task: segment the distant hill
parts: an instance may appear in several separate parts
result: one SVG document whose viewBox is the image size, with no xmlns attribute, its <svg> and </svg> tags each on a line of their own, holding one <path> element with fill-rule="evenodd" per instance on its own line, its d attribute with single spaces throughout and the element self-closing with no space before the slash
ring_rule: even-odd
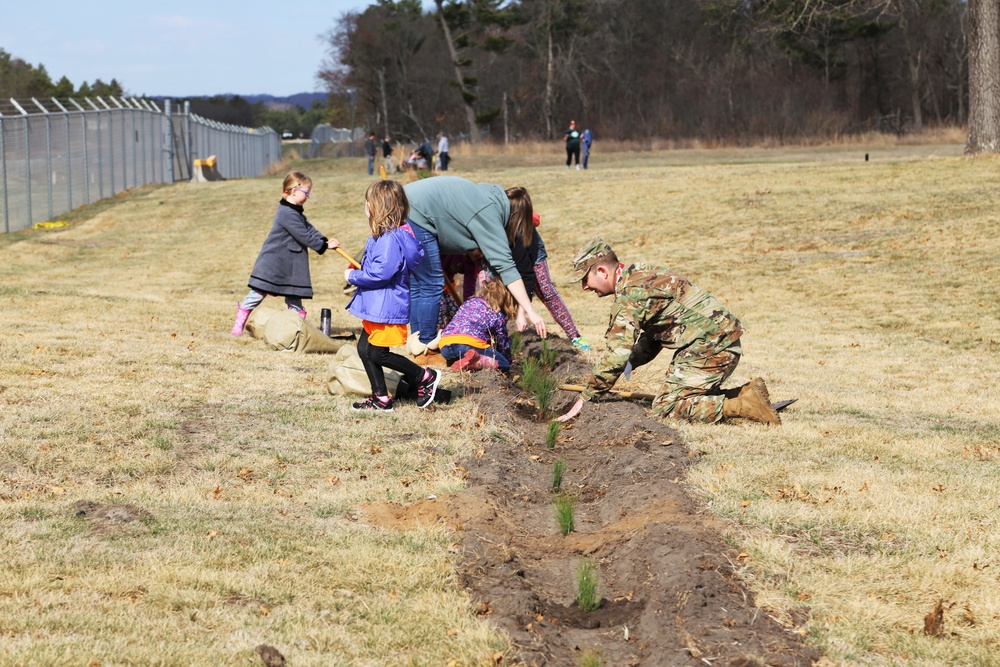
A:
<svg viewBox="0 0 1000 667">
<path fill-rule="evenodd" d="M 278 97 L 266 94 L 256 95 L 242 95 L 243 98 L 252 103 L 262 102 L 269 107 L 274 107 L 286 105 L 296 105 L 308 110 L 314 101 L 325 102 L 328 97 L 328 93 L 317 92 L 309 93 L 303 92 L 284 97 Z"/>
<path fill-rule="evenodd" d="M 252 104 L 263 103 L 269 108 L 281 108 L 289 106 L 299 106 L 305 109 L 309 109 L 314 101 L 325 102 L 328 96 L 328 93 L 314 92 L 303 92 L 284 97 L 280 97 L 267 94 L 247 95 L 240 95 L 241 98 Z M 214 96 L 192 96 L 178 99 L 207 99 Z M 235 97 L 237 95 L 230 93 L 221 94 L 227 98 Z"/>
</svg>

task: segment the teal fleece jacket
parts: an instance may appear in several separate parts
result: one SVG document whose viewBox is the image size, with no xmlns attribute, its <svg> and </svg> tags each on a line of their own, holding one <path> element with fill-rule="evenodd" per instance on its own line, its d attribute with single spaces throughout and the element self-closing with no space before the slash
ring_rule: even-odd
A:
<svg viewBox="0 0 1000 667">
<path fill-rule="evenodd" d="M 500 276 L 504 284 L 508 285 L 521 278 L 514 261 L 506 234 L 506 228 L 510 215 L 510 203 L 503 188 L 490 184 L 477 184 L 459 177 L 438 176 L 427 178 L 405 185 L 404 189 L 410 204 L 409 221 L 436 236 L 442 254 L 464 254 L 480 248 L 489 266 Z"/>
</svg>

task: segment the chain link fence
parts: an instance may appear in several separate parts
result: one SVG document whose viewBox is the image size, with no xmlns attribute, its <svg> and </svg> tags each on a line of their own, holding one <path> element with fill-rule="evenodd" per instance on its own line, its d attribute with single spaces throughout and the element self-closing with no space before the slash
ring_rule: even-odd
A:
<svg viewBox="0 0 1000 667">
<path fill-rule="evenodd" d="M 224 178 L 257 177 L 281 157 L 281 141 L 272 128 L 247 128 L 211 121 L 191 113 L 187 102 L 176 113 L 167 99 L 162 110 L 154 101 L 109 97 L 109 102 L 99 97 L 92 99 L 42 102 L 34 98 L 23 104 L 11 99 L 9 105 L 0 105 L 0 197 L 4 232 L 18 231 L 81 206 L 132 188 L 154 182 L 167 183 L 192 179 L 194 160 L 216 156 L 218 173 Z"/>
</svg>

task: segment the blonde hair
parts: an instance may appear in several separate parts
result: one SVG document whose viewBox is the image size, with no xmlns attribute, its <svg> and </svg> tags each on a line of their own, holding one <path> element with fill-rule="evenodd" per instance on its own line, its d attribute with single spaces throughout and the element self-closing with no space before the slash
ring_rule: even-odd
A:
<svg viewBox="0 0 1000 667">
<path fill-rule="evenodd" d="M 409 213 L 409 203 L 402 185 L 398 182 L 393 180 L 379 180 L 370 185 L 365 194 L 365 200 L 369 207 L 369 225 L 373 237 L 378 238 L 382 235 L 399 227 L 405 222 Z"/>
<path fill-rule="evenodd" d="M 533 209 L 531 199 L 526 188 L 520 186 L 516 186 L 505 190 L 510 202 L 510 216 L 507 226 L 507 235 L 509 243 L 512 247 L 519 236 L 525 247 L 529 246 L 532 240 L 534 228 L 532 219 Z"/>
<path fill-rule="evenodd" d="M 289 195 L 292 189 L 299 186 L 303 186 L 303 189 L 311 189 L 312 181 L 308 176 L 300 172 L 291 172 L 285 176 L 282 187 L 283 195 L 285 196 Z"/>
<path fill-rule="evenodd" d="M 494 278 L 482 283 L 477 291 L 477 295 L 484 300 L 490 309 L 503 314 L 509 318 L 514 317 L 517 312 L 517 304 L 510 292 L 500 279 Z"/>
</svg>

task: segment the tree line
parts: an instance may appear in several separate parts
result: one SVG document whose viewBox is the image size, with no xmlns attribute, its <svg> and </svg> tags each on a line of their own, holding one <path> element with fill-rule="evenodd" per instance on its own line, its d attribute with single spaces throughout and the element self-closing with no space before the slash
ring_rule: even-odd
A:
<svg viewBox="0 0 1000 667">
<path fill-rule="evenodd" d="M 376 0 L 362 11 L 343 14 L 326 35 L 331 56 L 318 73 L 331 91 L 331 114 L 337 123 L 363 125 L 377 133 L 415 139 L 431 137 L 438 131 L 495 139 L 558 139 L 571 117 L 600 138 L 638 140 L 656 137 L 741 143 L 765 138 L 786 141 L 829 138 L 867 131 L 902 133 L 932 125 L 965 125 L 969 112 L 969 5 L 966 0 L 435 0 L 434 10 L 424 11 L 419 0 Z"/>
<path fill-rule="evenodd" d="M 32 98 L 80 99 L 101 96 L 121 96 L 124 92 L 120 83 L 115 78 L 106 84 L 98 78 L 92 85 L 84 81 L 77 87 L 64 75 L 57 82 L 53 82 L 44 65 L 34 66 L 0 48 L 0 100 L 14 99 L 25 100 Z"/>
</svg>

